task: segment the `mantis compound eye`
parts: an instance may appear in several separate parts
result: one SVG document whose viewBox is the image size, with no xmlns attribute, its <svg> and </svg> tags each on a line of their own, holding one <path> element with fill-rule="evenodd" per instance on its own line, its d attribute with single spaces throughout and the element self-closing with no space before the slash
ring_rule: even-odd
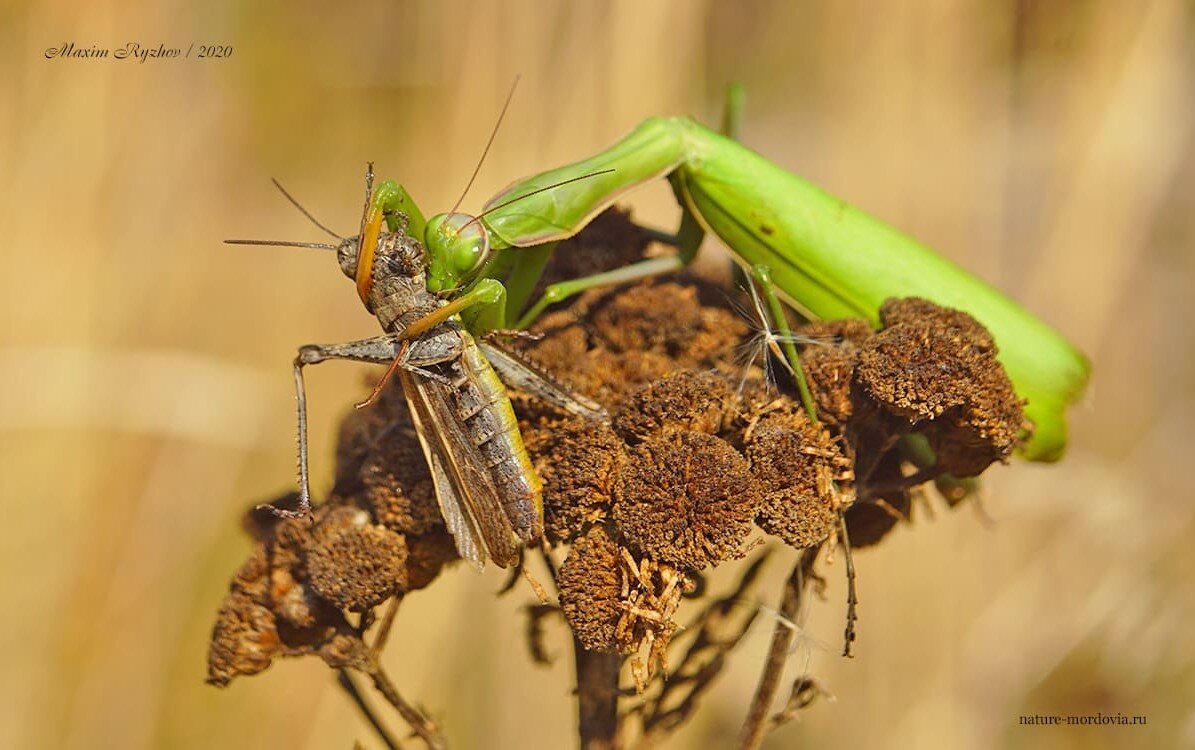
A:
<svg viewBox="0 0 1195 750">
<path fill-rule="evenodd" d="M 488 234 L 479 220 L 467 214 L 454 213 L 433 217 L 427 225 L 427 235 L 429 252 L 428 277 L 428 290 L 437 292 L 455 288 L 464 279 L 476 272 L 486 261 L 489 251 Z"/>
</svg>

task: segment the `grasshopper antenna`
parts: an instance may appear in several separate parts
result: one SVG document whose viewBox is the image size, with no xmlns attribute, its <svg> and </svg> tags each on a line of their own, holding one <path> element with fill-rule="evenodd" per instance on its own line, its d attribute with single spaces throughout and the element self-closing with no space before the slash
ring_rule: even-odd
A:
<svg viewBox="0 0 1195 750">
<path fill-rule="evenodd" d="M 273 184 L 291 204 L 295 206 L 304 216 L 320 229 L 331 236 L 343 242 L 346 238 L 339 235 L 327 227 L 319 221 L 294 198 L 280 183 L 276 178 L 270 178 Z"/>
<path fill-rule="evenodd" d="M 300 247 L 337 250 L 339 246 L 325 243 L 314 243 L 268 240 L 244 239 L 227 239 L 224 244 Z M 309 220 L 320 229 L 343 243 L 347 239 L 339 235 L 320 222 L 295 199 L 280 183 L 276 178 L 270 178 L 273 184 L 291 204 L 295 207 Z"/>
<path fill-rule="evenodd" d="M 225 239 L 224 244 L 247 245 L 255 245 L 274 246 L 311 248 L 337 250 L 339 246 L 326 243 L 313 243 L 286 241 L 247 239 Z"/>
<path fill-rule="evenodd" d="M 481 156 L 461 195 L 448 213 L 455 213 L 471 188 L 487 156 L 508 109 L 521 76 L 516 74 L 496 123 L 491 133 Z"/>
</svg>

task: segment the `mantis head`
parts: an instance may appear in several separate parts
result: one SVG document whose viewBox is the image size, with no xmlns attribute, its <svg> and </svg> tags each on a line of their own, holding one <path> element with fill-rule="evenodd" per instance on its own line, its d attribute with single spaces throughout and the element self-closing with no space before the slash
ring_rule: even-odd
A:
<svg viewBox="0 0 1195 750">
<path fill-rule="evenodd" d="M 427 280 L 428 291 L 441 292 L 456 288 L 473 276 L 483 267 L 489 256 L 490 246 L 488 234 L 482 223 L 478 218 L 463 213 L 451 213 L 434 216 L 428 221 L 425 233 L 425 239 L 429 256 Z"/>
</svg>

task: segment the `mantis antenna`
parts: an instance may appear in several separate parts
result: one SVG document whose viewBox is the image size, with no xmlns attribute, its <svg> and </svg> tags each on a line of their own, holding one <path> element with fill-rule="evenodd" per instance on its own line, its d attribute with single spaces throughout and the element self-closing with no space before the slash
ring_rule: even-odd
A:
<svg viewBox="0 0 1195 750">
<path fill-rule="evenodd" d="M 463 231 L 468 226 L 479 221 L 484 217 L 496 211 L 533 196 L 568 184 L 615 172 L 615 168 L 609 168 L 592 172 L 551 184 L 534 190 L 528 193 L 515 197 L 491 207 L 461 226 L 459 231 Z"/>
<path fill-rule="evenodd" d="M 516 75 L 507 95 L 505 102 L 481 156 L 461 195 L 453 206 L 449 213 L 455 213 L 471 188 L 486 158 L 511 102 L 513 95 L 521 77 L 520 75 Z"/>
</svg>

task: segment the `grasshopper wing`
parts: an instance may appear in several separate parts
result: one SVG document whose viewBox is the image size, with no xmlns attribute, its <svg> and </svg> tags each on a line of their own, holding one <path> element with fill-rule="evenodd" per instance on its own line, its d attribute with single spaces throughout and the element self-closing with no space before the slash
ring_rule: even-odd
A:
<svg viewBox="0 0 1195 750">
<path fill-rule="evenodd" d="M 453 411 L 451 386 L 411 372 L 400 372 L 403 388 L 424 453 L 431 470 L 442 515 L 461 555 L 479 569 L 484 565 L 487 553 L 496 565 L 505 568 L 518 561 L 520 546 L 512 526 L 503 509 L 499 488 L 487 468 L 484 457 Z"/>
</svg>

